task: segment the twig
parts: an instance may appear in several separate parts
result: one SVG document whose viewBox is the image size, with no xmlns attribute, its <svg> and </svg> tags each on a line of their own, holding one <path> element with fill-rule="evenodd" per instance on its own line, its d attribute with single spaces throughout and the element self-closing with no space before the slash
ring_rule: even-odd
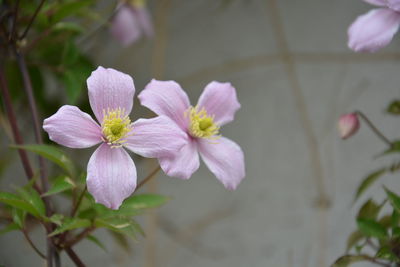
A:
<svg viewBox="0 0 400 267">
<path fill-rule="evenodd" d="M 39 5 L 35 11 L 29 22 L 28 26 L 27 27 L 23 33 L 20 37 L 20 39 L 24 39 L 25 38 L 33 23 L 36 17 L 43 5 L 45 1 L 46 0 L 41 0 L 40 4 Z"/>
<path fill-rule="evenodd" d="M 84 189 L 79 196 L 79 197 L 71 212 L 71 217 L 73 217 L 76 213 L 80 205 L 85 194 L 87 190 L 87 187 L 86 184 Z"/>
<path fill-rule="evenodd" d="M 390 147 L 394 146 L 393 145 L 391 141 L 385 136 L 383 134 L 367 117 L 365 114 L 360 111 L 355 111 L 355 113 L 359 115 L 361 119 L 363 119 L 366 124 L 367 122 L 367 124 L 374 133 L 385 143 Z"/>
<path fill-rule="evenodd" d="M 160 166 L 156 166 L 158 167 L 156 168 L 145 178 L 138 184 L 135 190 L 136 191 L 141 187 L 144 185 L 154 177 L 155 177 L 158 172 L 161 168 Z"/>
<path fill-rule="evenodd" d="M 83 230 L 80 234 L 76 235 L 73 239 L 65 243 L 62 247 L 66 248 L 65 249 L 73 246 L 77 243 L 81 241 L 83 239 L 87 237 L 90 233 L 96 229 L 94 226 L 92 226 Z"/>
<path fill-rule="evenodd" d="M 65 249 L 66 252 L 73 262 L 74 262 L 77 267 L 85 267 L 85 265 L 78 256 L 72 249 L 72 248 L 69 247 Z"/>
<path fill-rule="evenodd" d="M 16 25 L 18 17 L 19 4 L 19 0 L 16 0 L 15 8 L 13 18 L 12 26 L 11 30 L 9 34 L 9 41 L 13 39 L 12 38 L 16 36 L 15 33 L 16 35 Z"/>
<path fill-rule="evenodd" d="M 41 258 L 46 259 L 46 256 L 41 252 L 40 251 L 35 245 L 30 238 L 26 230 L 27 229 L 23 229 L 21 230 L 25 238 L 29 244 L 34 250 Z"/>
<path fill-rule="evenodd" d="M 0 89 L 2 93 L 2 97 L 4 102 L 4 104 L 13 135 L 14 141 L 17 145 L 23 145 L 23 140 L 18 127 L 16 118 L 14 110 L 12 104 L 6 79 L 5 78 L 4 71 L 0 66 Z M 19 156 L 20 156 L 23 167 L 28 180 L 30 180 L 33 178 L 34 174 L 27 155 L 26 150 L 18 149 Z M 40 190 L 34 182 L 34 187 L 40 194 Z"/>
</svg>

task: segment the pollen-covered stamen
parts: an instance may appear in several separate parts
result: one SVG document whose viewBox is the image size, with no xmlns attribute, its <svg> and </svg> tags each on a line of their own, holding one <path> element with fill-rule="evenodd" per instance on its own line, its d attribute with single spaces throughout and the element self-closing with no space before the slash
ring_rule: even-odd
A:
<svg viewBox="0 0 400 267">
<path fill-rule="evenodd" d="M 203 138 L 219 138 L 219 127 L 214 121 L 214 116 L 209 116 L 203 107 L 200 111 L 197 106 L 195 107 L 191 107 L 186 111 L 185 115 L 190 117 L 189 133 L 194 137 Z"/>
<path fill-rule="evenodd" d="M 103 110 L 103 114 L 102 131 L 105 142 L 114 147 L 121 146 L 125 142 L 124 138 L 128 136 L 132 129 L 131 122 L 128 115 L 124 115 L 126 110 L 119 108 L 115 109 L 111 109 Z"/>
</svg>

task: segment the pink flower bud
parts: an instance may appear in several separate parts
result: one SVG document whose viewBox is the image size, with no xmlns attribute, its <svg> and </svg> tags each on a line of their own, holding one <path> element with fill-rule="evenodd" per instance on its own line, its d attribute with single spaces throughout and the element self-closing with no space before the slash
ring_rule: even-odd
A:
<svg viewBox="0 0 400 267">
<path fill-rule="evenodd" d="M 355 113 L 351 113 L 340 116 L 338 123 L 338 128 L 340 135 L 342 139 L 346 139 L 350 137 L 355 134 L 358 130 L 360 126 L 358 115 Z"/>
</svg>

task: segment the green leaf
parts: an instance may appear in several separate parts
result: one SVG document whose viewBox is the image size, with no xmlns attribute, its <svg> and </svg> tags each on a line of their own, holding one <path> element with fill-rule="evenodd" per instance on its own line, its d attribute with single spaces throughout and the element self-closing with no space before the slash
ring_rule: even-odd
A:
<svg viewBox="0 0 400 267">
<path fill-rule="evenodd" d="M 26 201 L 32 205 L 32 206 L 41 217 L 45 217 L 46 213 L 45 205 L 43 201 L 37 191 L 32 188 L 27 187 L 29 188 L 17 188 L 17 191 L 22 198 Z"/>
<path fill-rule="evenodd" d="M 59 4 L 57 9 L 55 13 L 51 18 L 54 23 L 59 21 L 65 18 L 76 14 L 85 7 L 90 6 L 93 2 L 93 0 L 79 0 L 77 1 L 71 1 L 64 3 Z"/>
<path fill-rule="evenodd" d="M 137 227 L 137 223 L 128 218 L 106 218 L 108 219 L 100 218 L 96 219 L 95 220 L 94 225 L 100 228 L 104 228 L 117 232 L 127 235 L 134 239 L 136 239 L 136 233 L 139 231 Z"/>
<path fill-rule="evenodd" d="M 392 215 L 391 219 L 391 223 L 392 227 L 397 227 L 399 224 L 400 218 L 400 214 L 395 210 L 394 209 Z"/>
<path fill-rule="evenodd" d="M 47 145 L 29 144 L 31 145 L 13 145 L 10 147 L 18 149 L 23 149 L 37 154 L 53 162 L 65 170 L 69 175 L 74 176 L 74 167 L 72 161 L 60 150 L 56 147 L 55 146 Z"/>
<path fill-rule="evenodd" d="M 357 262 L 364 261 L 365 259 L 365 257 L 361 255 L 344 255 L 335 261 L 335 263 L 330 267 L 345 267 L 349 266 L 349 265 Z"/>
<path fill-rule="evenodd" d="M 130 253 L 131 251 L 129 240 L 127 239 L 125 235 L 119 232 L 111 231 L 113 230 L 108 230 L 108 232 L 109 232 L 116 243 L 127 252 Z"/>
<path fill-rule="evenodd" d="M 121 208 L 126 209 L 141 209 L 154 208 L 162 205 L 166 203 L 170 198 L 165 196 L 154 194 L 137 194 L 125 200 L 121 206 Z"/>
<path fill-rule="evenodd" d="M 61 226 L 63 224 L 64 216 L 65 215 L 59 214 L 53 214 L 49 219 L 51 222 L 59 226 Z"/>
<path fill-rule="evenodd" d="M 388 189 L 385 186 L 384 188 L 385 190 L 389 200 L 394 209 L 399 213 L 400 211 L 400 197 L 393 192 Z"/>
<path fill-rule="evenodd" d="M 396 261 L 397 259 L 396 255 L 394 254 L 393 253 L 389 247 L 385 246 L 382 246 L 377 252 L 375 256 L 376 257 L 378 258 L 387 260 L 392 261 Z"/>
<path fill-rule="evenodd" d="M 20 229 L 18 225 L 15 223 L 11 223 L 9 224 L 4 228 L 0 230 L 0 235 L 16 230 L 19 230 Z"/>
<path fill-rule="evenodd" d="M 48 196 L 56 194 L 67 190 L 72 189 L 76 187 L 76 185 L 72 179 L 71 179 L 67 176 L 59 176 L 54 182 L 52 186 L 43 196 Z"/>
<path fill-rule="evenodd" d="M 387 172 L 387 169 L 385 167 L 374 172 L 369 175 L 362 181 L 357 190 L 356 195 L 354 201 L 355 202 L 365 191 L 385 173 Z"/>
<path fill-rule="evenodd" d="M 13 221 L 16 225 L 17 224 L 20 229 L 24 228 L 25 219 L 26 217 L 26 213 L 22 210 L 14 208 L 12 210 L 12 215 Z"/>
<path fill-rule="evenodd" d="M 348 237 L 347 242 L 346 248 L 346 252 L 350 251 L 351 248 L 358 243 L 361 239 L 365 238 L 365 237 L 359 230 L 355 231 Z"/>
<path fill-rule="evenodd" d="M 358 213 L 357 218 L 362 218 L 375 220 L 381 208 L 381 206 L 379 205 L 371 199 L 369 199 L 361 208 Z"/>
<path fill-rule="evenodd" d="M 61 31 L 68 31 L 74 33 L 80 33 L 84 32 L 84 30 L 79 24 L 72 22 L 57 22 L 52 28 L 52 29 L 54 32 Z"/>
<path fill-rule="evenodd" d="M 375 237 L 379 239 L 385 239 L 387 236 L 387 232 L 384 226 L 373 220 L 367 219 L 357 219 L 357 224 L 360 231 L 362 233 L 367 236 L 371 237 Z"/>
<path fill-rule="evenodd" d="M 63 222 L 56 230 L 49 234 L 50 237 L 64 232 L 70 230 L 76 229 L 79 228 L 83 228 L 91 226 L 91 224 L 90 220 L 77 218 L 65 218 L 65 220 Z"/>
<path fill-rule="evenodd" d="M 102 242 L 100 241 L 99 240 L 99 239 L 92 235 L 88 235 L 86 238 L 90 241 L 97 245 L 99 247 L 106 252 L 108 252 L 106 248 Z"/>
<path fill-rule="evenodd" d="M 392 141 L 392 143 L 391 147 L 383 152 L 382 155 L 386 155 L 395 153 L 399 153 L 400 151 L 400 140 L 394 140 L 396 141 Z"/>
<path fill-rule="evenodd" d="M 20 209 L 29 213 L 36 217 L 40 216 L 36 208 L 32 206 L 32 204 L 26 201 L 19 196 L 18 195 L 6 192 L 0 192 L 0 202 L 7 204 L 15 208 Z"/>
<path fill-rule="evenodd" d="M 400 115 L 400 102 L 399 100 L 395 100 L 391 102 L 387 108 L 387 112 L 393 115 Z"/>
</svg>

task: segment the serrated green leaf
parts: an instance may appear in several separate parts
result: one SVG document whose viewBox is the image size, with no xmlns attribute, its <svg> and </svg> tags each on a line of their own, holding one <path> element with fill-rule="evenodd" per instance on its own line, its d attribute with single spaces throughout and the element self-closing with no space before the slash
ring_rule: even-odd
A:
<svg viewBox="0 0 400 267">
<path fill-rule="evenodd" d="M 354 201 L 355 202 L 369 187 L 380 178 L 383 174 L 387 172 L 387 168 L 383 168 L 370 174 L 362 181 L 357 190 L 356 195 Z"/>
<path fill-rule="evenodd" d="M 385 186 L 384 188 L 385 190 L 389 200 L 394 209 L 399 213 L 400 211 L 400 197 L 393 192 L 388 189 Z"/>
<path fill-rule="evenodd" d="M 385 239 L 387 236 L 387 232 L 384 226 L 373 220 L 367 219 L 357 219 L 357 224 L 360 231 L 362 233 L 367 236 L 372 237 L 374 237 L 380 239 Z"/>
<path fill-rule="evenodd" d="M 37 191 L 31 188 L 17 188 L 17 191 L 22 198 L 33 206 L 37 212 L 41 217 L 45 217 L 46 213 L 45 205 L 43 201 Z"/>
<path fill-rule="evenodd" d="M 100 241 L 99 240 L 99 239 L 92 235 L 88 235 L 86 238 L 90 241 L 97 245 L 99 247 L 106 252 L 108 252 L 106 248 L 102 242 Z"/>
<path fill-rule="evenodd" d="M 0 235 L 16 230 L 19 230 L 20 229 L 18 225 L 15 223 L 11 223 L 9 224 L 4 228 L 0 230 Z"/>
<path fill-rule="evenodd" d="M 26 212 L 23 212 L 25 211 L 19 209 L 13 208 L 12 210 L 12 214 L 13 222 L 18 225 L 18 226 L 20 229 L 24 228 L 24 225 L 26 216 Z"/>
<path fill-rule="evenodd" d="M 31 214 L 36 217 L 39 217 L 40 215 L 35 207 L 32 206 L 32 204 L 26 201 L 19 196 L 18 195 L 6 192 L 0 192 L 0 202 L 7 204 L 18 209 L 24 210 L 25 211 Z"/>
<path fill-rule="evenodd" d="M 90 220 L 77 218 L 65 218 L 65 220 L 63 222 L 56 230 L 49 234 L 50 237 L 64 232 L 70 230 L 76 229 L 79 228 L 83 228 L 91 226 L 91 224 Z"/>
<path fill-rule="evenodd" d="M 348 237 L 346 247 L 346 252 L 350 251 L 350 249 L 354 246 L 361 240 L 366 237 L 360 232 L 361 231 L 357 231 L 359 230 L 355 231 Z"/>
<path fill-rule="evenodd" d="M 365 257 L 361 255 L 344 255 L 335 261 L 335 263 L 330 266 L 333 267 L 345 267 L 349 266 L 349 265 L 357 262 L 364 261 L 365 259 Z"/>
<path fill-rule="evenodd" d="M 371 199 L 370 198 L 367 202 L 366 201 L 362 207 L 361 207 L 357 216 L 357 218 L 375 219 L 376 219 L 377 216 L 381 208 L 381 206 Z"/>
<path fill-rule="evenodd" d="M 53 162 L 65 170 L 69 175 L 74 176 L 74 167 L 72 162 L 61 150 L 54 146 L 41 144 L 43 145 L 33 144 L 29 144 L 31 145 L 14 145 L 10 146 L 10 147 L 18 149 L 23 149 L 37 154 Z"/>
<path fill-rule="evenodd" d="M 43 196 L 48 196 L 56 194 L 67 190 L 72 189 L 76 187 L 76 185 L 72 179 L 71 179 L 67 176 L 61 176 L 56 179 L 51 187 Z"/>
</svg>

